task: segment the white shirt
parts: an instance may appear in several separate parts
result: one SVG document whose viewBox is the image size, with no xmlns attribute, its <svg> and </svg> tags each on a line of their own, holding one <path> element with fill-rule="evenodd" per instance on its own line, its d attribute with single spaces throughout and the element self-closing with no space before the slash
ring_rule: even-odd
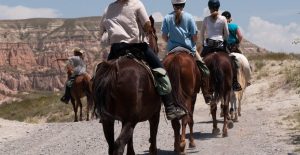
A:
<svg viewBox="0 0 300 155">
<path fill-rule="evenodd" d="M 208 16 L 204 18 L 200 33 L 200 37 L 202 40 L 202 44 L 203 42 L 205 46 L 206 44 L 205 39 L 207 38 L 220 41 L 223 41 L 227 39 L 229 35 L 229 32 L 226 18 L 224 16 L 218 15 L 217 19 L 215 20 L 210 16 Z"/>
<path fill-rule="evenodd" d="M 100 27 L 101 31 L 100 32 L 102 36 L 102 42 L 107 42 L 110 45 L 114 43 L 118 43 L 122 42 L 129 43 L 135 43 L 148 42 L 145 35 L 143 28 L 145 24 L 149 19 L 148 15 L 143 4 L 140 0 L 128 0 L 127 2 L 119 1 L 114 2 L 109 5 L 101 19 Z M 105 41 L 103 39 L 108 39 Z"/>
</svg>

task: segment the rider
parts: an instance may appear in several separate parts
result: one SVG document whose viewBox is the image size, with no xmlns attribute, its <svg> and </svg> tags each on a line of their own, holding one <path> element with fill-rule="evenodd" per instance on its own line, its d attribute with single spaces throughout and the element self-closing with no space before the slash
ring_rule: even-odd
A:
<svg viewBox="0 0 300 155">
<path fill-rule="evenodd" d="M 222 16 L 226 17 L 228 25 L 229 32 L 229 36 L 227 40 L 227 46 L 230 51 L 231 52 L 242 53 L 239 48 L 239 42 L 240 44 L 243 38 L 242 34 L 238 25 L 233 23 L 231 23 L 232 19 L 231 17 L 231 13 L 228 11 L 224 11 L 222 14 Z"/>
<path fill-rule="evenodd" d="M 65 103 L 68 104 L 68 103 L 71 98 L 71 94 L 70 90 L 72 86 L 73 82 L 77 76 L 84 74 L 86 74 L 86 65 L 84 61 L 84 50 L 81 49 L 76 47 L 76 48 L 73 49 L 74 55 L 75 56 L 72 56 L 67 59 L 57 59 L 60 60 L 66 60 L 68 61 L 67 65 L 67 69 L 68 71 L 71 70 L 73 71 L 72 74 L 68 79 L 66 83 L 65 93 L 61 99 L 60 100 Z"/>
<path fill-rule="evenodd" d="M 118 53 L 118 50 L 112 50 L 115 49 L 119 49 L 126 44 L 130 45 L 140 43 L 148 43 L 147 36 L 149 34 L 153 34 L 151 23 L 145 8 L 143 4 L 140 0 L 117 0 L 110 4 L 102 17 L 100 27 L 101 31 L 99 32 L 106 37 L 101 37 L 108 39 L 105 41 L 101 41 L 107 43 L 111 46 L 111 50 L 109 55 L 108 60 L 114 59 L 115 54 Z M 176 107 L 174 104 L 173 99 L 170 93 L 165 95 L 161 95 L 166 111 L 167 119 L 171 120 L 183 117 L 187 113 L 180 107 Z M 154 53 L 152 49 L 147 44 L 146 48 L 143 52 L 146 60 L 150 67 L 153 69 L 161 68 L 165 71 L 162 64 L 159 59 Z"/>
<path fill-rule="evenodd" d="M 226 47 L 226 40 L 229 36 L 229 32 L 226 18 L 223 16 L 219 15 L 218 9 L 219 11 L 220 4 L 219 0 L 208 0 L 208 5 L 211 15 L 208 16 L 204 18 L 200 33 L 201 41 L 202 44 L 203 42 L 203 49 L 201 53 L 202 58 L 203 57 L 214 50 L 218 50 L 222 51 L 227 52 Z M 234 91 L 239 91 L 243 89 L 241 87 L 237 80 L 237 74 L 238 66 L 236 63 L 236 59 L 235 57 L 230 55 L 232 58 L 232 64 L 233 76 L 234 74 L 232 86 Z"/>
<path fill-rule="evenodd" d="M 198 38 L 197 36 L 198 30 L 195 22 L 192 15 L 188 13 L 183 11 L 183 9 L 185 6 L 186 0 L 171 0 L 173 7 L 174 11 L 165 16 L 163 21 L 161 31 L 162 29 L 162 38 L 168 43 L 167 48 L 169 52 L 177 47 L 183 47 L 187 49 L 193 53 L 196 57 L 196 62 L 199 69 L 204 75 L 208 75 L 209 71 L 199 54 L 196 50 L 196 42 Z"/>
</svg>

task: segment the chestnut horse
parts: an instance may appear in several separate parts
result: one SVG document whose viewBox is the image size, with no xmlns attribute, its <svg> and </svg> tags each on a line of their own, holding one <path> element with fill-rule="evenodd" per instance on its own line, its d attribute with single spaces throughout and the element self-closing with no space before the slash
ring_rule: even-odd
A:
<svg viewBox="0 0 300 155">
<path fill-rule="evenodd" d="M 184 116 L 182 119 L 182 132 L 180 137 L 180 124 L 178 119 L 172 121 L 172 126 L 174 131 L 175 139 L 175 151 L 180 153 L 184 152 L 186 143 L 185 141 L 186 137 L 186 127 L 188 123 L 190 130 L 190 135 L 189 140 L 190 142 L 189 147 L 195 147 L 193 132 L 193 126 L 194 124 L 193 115 L 197 94 L 200 90 L 200 72 L 196 64 L 195 60 L 191 54 L 185 51 L 177 51 L 168 54 L 165 58 L 163 62 L 166 69 L 168 73 L 172 86 L 172 92 L 171 92 L 175 102 L 175 104 L 180 105 L 188 111 L 188 115 Z"/>
<path fill-rule="evenodd" d="M 71 102 L 73 107 L 75 118 L 74 117 L 74 122 L 77 122 L 78 120 L 78 106 L 80 109 L 79 121 L 82 121 L 83 119 L 83 113 L 82 109 L 83 105 L 81 101 L 81 98 L 86 97 L 87 101 L 86 113 L 86 121 L 89 121 L 89 113 L 92 108 L 93 104 L 93 101 L 91 89 L 91 79 L 89 75 L 87 74 L 83 74 L 76 77 L 73 83 L 70 92 L 71 90 Z M 72 75 L 72 70 L 70 69 L 67 70 L 68 78 Z"/>
<path fill-rule="evenodd" d="M 220 130 L 217 126 L 216 112 L 217 110 L 217 104 L 220 100 L 224 102 L 223 108 L 220 110 L 223 110 L 224 117 L 223 130 L 223 137 L 229 136 L 228 135 L 227 126 L 227 122 L 231 123 L 232 125 L 232 121 L 228 120 L 228 109 L 231 96 L 233 74 L 232 69 L 231 57 L 227 53 L 223 52 L 219 51 L 221 52 L 216 52 L 210 53 L 206 56 L 204 57 L 204 61 L 207 66 L 208 67 L 210 72 L 210 76 L 209 78 L 205 78 L 203 86 L 202 85 L 203 92 L 206 92 L 210 95 L 204 94 L 205 98 L 206 101 L 210 101 L 211 113 L 213 120 L 213 129 L 212 133 L 215 134 L 219 134 Z M 211 97 L 211 100 L 207 99 L 209 95 L 210 99 Z"/>
<path fill-rule="evenodd" d="M 156 90 L 149 70 L 132 58 L 123 56 L 118 59 L 100 63 L 97 68 L 93 84 L 93 93 L 96 109 L 100 114 L 104 132 L 109 148 L 108 154 L 123 154 L 125 146 L 127 144 L 127 154 L 135 154 L 133 146 L 133 132 L 137 123 L 148 120 L 150 124 L 150 149 L 149 147 L 150 154 L 157 154 L 156 139 L 160 115 L 161 104 L 161 100 Z M 120 134 L 116 140 L 114 138 L 114 120 L 118 120 L 122 122 L 122 128 Z M 153 49 L 157 49 L 157 38 L 154 32 L 149 39 L 156 41 L 150 43 L 150 47 Z M 153 29 L 154 20 L 150 17 Z"/>
</svg>

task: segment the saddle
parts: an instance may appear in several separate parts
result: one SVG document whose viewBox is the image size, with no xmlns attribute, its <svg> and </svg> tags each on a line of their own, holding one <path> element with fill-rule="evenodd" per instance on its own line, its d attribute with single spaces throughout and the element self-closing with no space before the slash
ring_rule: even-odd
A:
<svg viewBox="0 0 300 155">
<path fill-rule="evenodd" d="M 207 38 L 206 40 L 207 46 L 204 46 L 203 50 L 200 55 L 202 56 L 200 57 L 204 57 L 209 54 L 215 52 L 224 52 L 229 54 L 230 53 L 227 49 L 226 46 L 226 42 L 215 40 Z"/>
<path fill-rule="evenodd" d="M 153 69 L 148 65 L 146 60 L 145 51 L 149 48 L 147 43 L 130 43 L 132 44 L 124 43 L 116 43 L 111 46 L 111 49 L 109 59 L 115 59 L 119 60 L 118 58 L 122 57 L 126 57 L 132 59 L 146 69 L 152 79 L 153 82 L 156 89 L 157 89 L 158 93 L 162 95 L 167 94 L 171 91 L 171 87 L 167 78 L 167 74 L 165 70 L 159 68 Z"/>
<path fill-rule="evenodd" d="M 133 43 L 127 44 L 129 43 L 125 43 L 121 42 L 123 43 L 116 43 L 112 44 L 111 48 L 110 55 L 109 59 L 116 59 L 122 56 L 124 56 L 130 53 L 137 59 L 140 60 L 145 60 L 145 56 L 144 52 L 147 50 L 148 46 L 148 44 L 146 43 Z"/>
</svg>

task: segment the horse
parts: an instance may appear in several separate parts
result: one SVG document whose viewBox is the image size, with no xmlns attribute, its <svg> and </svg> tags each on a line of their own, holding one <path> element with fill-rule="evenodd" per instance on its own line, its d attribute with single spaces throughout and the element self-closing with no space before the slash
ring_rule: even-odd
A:
<svg viewBox="0 0 300 155">
<path fill-rule="evenodd" d="M 217 110 L 217 104 L 220 100 L 224 102 L 223 108 L 220 110 L 223 110 L 224 117 L 223 128 L 223 132 L 222 136 L 227 138 L 228 134 L 228 130 L 227 132 L 228 127 L 233 127 L 232 122 L 233 121 L 228 120 L 228 109 L 231 98 L 232 83 L 233 75 L 231 57 L 227 53 L 219 51 L 216 52 L 214 52 L 210 53 L 204 57 L 204 61 L 208 68 L 209 68 L 210 74 L 209 78 L 204 78 L 204 82 L 201 88 L 205 99 L 205 102 L 209 103 L 210 105 L 211 114 L 213 119 L 213 128 L 212 133 L 215 134 L 219 134 L 220 130 L 217 126 L 216 112 Z"/>
<path fill-rule="evenodd" d="M 89 113 L 92 108 L 93 104 L 92 89 L 91 77 L 87 74 L 83 74 L 76 77 L 72 85 L 72 87 L 70 91 L 71 93 L 71 102 L 73 107 L 74 113 L 74 122 L 78 122 L 78 106 L 80 109 L 79 121 L 82 121 L 83 119 L 82 113 L 83 115 L 82 109 L 83 105 L 80 99 L 86 96 L 87 102 L 86 113 L 86 121 L 89 121 Z M 72 74 L 73 70 L 70 68 L 67 69 L 68 79 Z"/>
<path fill-rule="evenodd" d="M 243 90 L 235 92 L 233 90 L 231 93 L 231 99 L 230 103 L 231 103 L 230 113 L 231 119 L 235 122 L 239 121 L 238 120 L 238 116 L 241 116 L 241 101 L 246 88 L 251 78 L 251 68 L 249 63 L 247 59 L 243 54 L 237 53 L 230 53 L 235 56 L 238 61 L 239 66 L 237 79 L 241 86 Z M 238 102 L 238 107 L 237 105 Z"/>
<path fill-rule="evenodd" d="M 201 76 L 200 72 L 192 55 L 186 51 L 178 50 L 170 53 L 164 58 L 163 63 L 168 73 L 172 86 L 172 91 L 171 93 L 174 99 L 175 104 L 179 105 L 183 107 L 188 111 L 188 115 L 184 116 L 182 119 L 182 132 L 180 137 L 180 124 L 178 119 L 172 120 L 172 126 L 174 131 L 175 143 L 175 151 L 180 153 L 184 152 L 186 143 L 185 141 L 186 137 L 186 127 L 188 123 L 190 129 L 189 146 L 191 148 L 196 147 L 194 140 L 193 131 L 193 127 L 194 123 L 193 116 L 194 108 L 197 96 L 197 94 L 200 90 L 200 80 Z"/>
<path fill-rule="evenodd" d="M 97 67 L 93 83 L 93 93 L 96 109 L 100 115 L 105 137 L 109 147 L 108 152 L 110 154 L 123 154 L 125 146 L 127 144 L 127 154 L 135 154 L 133 144 L 133 132 L 136 125 L 140 122 L 146 121 L 148 120 L 150 124 L 150 137 L 149 142 L 151 143 L 149 150 L 150 154 L 157 154 L 156 138 L 157 134 L 161 107 L 161 99 L 155 88 L 153 79 L 147 68 L 139 62 L 138 62 L 133 59 L 126 56 L 119 57 L 121 58 L 100 63 Z M 114 120 L 119 120 L 122 124 L 122 128 L 120 134 L 116 140 L 114 138 Z M 158 49 L 157 41 L 157 37 L 155 33 L 149 35 L 150 42 L 149 46 L 153 49 Z M 150 18 L 153 30 L 154 28 L 154 21 L 151 15 Z"/>
</svg>

